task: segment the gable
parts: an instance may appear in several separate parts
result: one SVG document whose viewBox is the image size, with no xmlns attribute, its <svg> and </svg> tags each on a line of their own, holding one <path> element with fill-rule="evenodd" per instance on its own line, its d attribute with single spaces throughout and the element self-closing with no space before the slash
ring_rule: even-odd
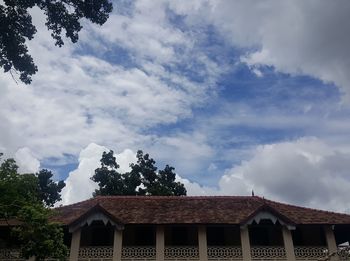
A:
<svg viewBox="0 0 350 261">
<path fill-rule="evenodd" d="M 86 225 L 90 226 L 92 222 L 97 221 L 102 221 L 106 226 L 108 222 L 109 223 L 113 226 L 115 226 L 118 230 L 122 230 L 124 227 L 122 223 L 120 222 L 112 215 L 106 210 L 98 204 L 97 204 L 75 220 L 70 224 L 69 225 L 69 232 L 73 232 L 79 228 L 80 228 Z"/>
</svg>

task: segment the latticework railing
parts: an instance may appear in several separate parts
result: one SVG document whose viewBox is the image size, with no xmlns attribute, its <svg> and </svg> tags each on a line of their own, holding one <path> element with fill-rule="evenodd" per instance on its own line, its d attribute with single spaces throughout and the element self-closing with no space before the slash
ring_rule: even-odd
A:
<svg viewBox="0 0 350 261">
<path fill-rule="evenodd" d="M 18 249 L 0 249 L 0 261 L 23 261 L 27 260 L 27 259 L 20 257 L 20 250 Z M 46 258 L 45 261 L 57 261 L 60 259 L 54 258 Z M 68 253 L 67 260 L 69 257 L 69 250 Z"/>
<path fill-rule="evenodd" d="M 129 247 L 123 247 L 122 250 L 122 261 L 131 261 L 150 260 L 155 260 L 156 258 L 156 248 L 153 246 L 141 246 L 143 247 L 135 246 L 131 246 Z"/>
<path fill-rule="evenodd" d="M 336 252 L 329 252 L 327 251 L 326 257 L 318 260 L 320 261 L 327 261 L 334 260 L 334 259 L 338 261 L 350 261 L 350 247 L 346 246 L 347 247 L 339 247 Z"/>
<path fill-rule="evenodd" d="M 350 259 L 350 247 L 342 247 L 338 248 L 337 254 L 339 258 L 340 261 L 349 261 Z"/>
<path fill-rule="evenodd" d="M 0 249 L 0 260 L 3 261 L 9 260 L 14 261 L 22 261 L 26 259 L 20 257 L 20 251 L 17 249 Z"/>
<path fill-rule="evenodd" d="M 242 248 L 240 247 L 236 247 L 230 246 L 232 247 L 220 246 L 208 246 L 207 252 L 208 254 L 208 260 L 211 261 L 221 261 L 219 260 L 232 261 L 241 260 L 243 259 L 242 252 Z"/>
<path fill-rule="evenodd" d="M 79 249 L 78 260 L 79 261 L 112 261 L 113 257 L 113 247 L 111 246 L 102 246 L 100 247 L 82 247 Z"/>
<path fill-rule="evenodd" d="M 173 246 L 171 247 L 165 247 L 165 251 L 164 254 L 165 260 L 177 261 L 190 260 L 199 260 L 199 252 L 198 247 L 192 246 Z"/>
<path fill-rule="evenodd" d="M 294 248 L 295 256 L 297 260 L 303 260 L 308 261 L 319 260 L 323 259 L 327 256 L 328 252 L 328 251 L 327 247 L 321 246 L 311 246 L 305 247 L 295 246 Z"/>
<path fill-rule="evenodd" d="M 253 246 L 255 247 L 251 247 L 251 254 L 252 260 L 259 260 L 263 261 L 272 260 L 287 260 L 285 248 L 284 247 L 276 246 Z"/>
</svg>

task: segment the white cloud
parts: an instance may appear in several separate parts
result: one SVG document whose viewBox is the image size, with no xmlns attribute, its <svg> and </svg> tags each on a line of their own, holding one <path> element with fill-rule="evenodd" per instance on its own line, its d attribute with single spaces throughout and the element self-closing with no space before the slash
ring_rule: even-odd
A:
<svg viewBox="0 0 350 261">
<path fill-rule="evenodd" d="M 136 153 L 134 152 L 130 149 L 125 149 L 124 151 L 118 154 L 115 154 L 116 160 L 119 165 L 119 170 L 122 174 L 131 170 L 130 165 L 131 163 L 135 163 L 137 162 Z"/>
<path fill-rule="evenodd" d="M 170 136 L 163 135 L 161 136 L 154 136 L 152 139 L 148 149 L 151 156 L 155 158 L 157 162 L 162 162 L 166 164 L 169 164 L 175 167 L 177 172 L 182 174 L 183 177 L 188 177 L 190 173 L 200 176 L 199 173 L 209 165 L 211 159 L 215 153 L 214 149 L 209 144 L 206 135 L 199 132 L 195 131 L 190 133 L 176 133 Z"/>
<path fill-rule="evenodd" d="M 249 160 L 244 161 L 225 172 L 218 183 L 217 187 L 201 185 L 197 182 L 184 178 L 178 174 L 176 180 L 181 182 L 186 186 L 188 196 L 197 195 L 201 196 L 216 195 L 250 195 L 253 189 L 256 195 L 263 196 L 269 199 L 316 208 L 339 211 L 350 211 L 350 206 L 346 197 L 350 182 L 347 171 L 350 167 L 350 151 L 335 148 L 316 138 L 303 138 L 299 140 L 258 146 Z M 109 150 L 105 147 L 92 143 L 80 152 L 79 165 L 76 170 L 72 171 L 66 181 L 66 186 L 62 193 L 62 204 L 68 204 L 83 200 L 91 197 L 92 193 L 97 186 L 90 179 L 98 165 L 103 151 Z M 115 156 L 122 172 L 130 170 L 129 163 L 136 162 L 135 153 L 131 150 L 127 149 Z"/>
<path fill-rule="evenodd" d="M 212 1 L 203 0 L 190 3 L 171 1 L 170 5 L 177 13 L 187 16 L 187 22 L 193 26 L 205 23 L 214 25 L 228 42 L 235 46 L 248 48 L 247 54 L 242 56 L 242 60 L 255 70 L 261 65 L 273 66 L 278 71 L 293 74 L 305 74 L 320 79 L 325 82 L 333 82 L 350 98 L 350 76 L 349 72 L 350 56 L 349 48 L 350 44 L 350 19 L 349 15 L 350 7 L 350 2 L 338 0 L 334 1 L 305 1 L 301 0 L 275 1 L 270 0 L 264 1 L 228 1 L 224 0 Z"/>
<path fill-rule="evenodd" d="M 221 71 L 217 65 L 197 49 L 192 48 L 192 38 L 166 21 L 166 4 L 149 2 L 147 8 L 141 0 L 130 11 L 133 15 L 114 13 L 105 25 L 97 28 L 87 24 L 81 34 L 79 44 L 73 45 L 68 40 L 62 48 L 56 47 L 43 23 L 43 14 L 35 8 L 33 18 L 38 30 L 35 38 L 29 42 L 29 49 L 39 69 L 30 86 L 16 85 L 8 74 L 0 74 L 0 126 L 1 132 L 0 149 L 12 153 L 22 147 L 29 147 L 40 160 L 51 157 L 61 158 L 66 154 L 77 155 L 83 146 L 92 142 L 125 148 L 133 148 L 144 144 L 152 138 L 144 134 L 144 130 L 162 124 L 175 123 L 184 118 L 192 117 L 192 108 L 204 103 L 210 96 L 210 89 Z M 182 64 L 190 66 L 194 60 L 203 65 L 203 82 L 198 83 L 174 69 L 170 70 L 169 66 Z M 131 55 L 134 64 L 130 66 L 122 63 L 110 61 L 106 56 L 114 53 L 109 51 L 121 46 L 124 52 Z M 86 53 L 84 47 L 94 44 L 99 53 Z"/>
<path fill-rule="evenodd" d="M 226 194 L 250 194 L 251 190 L 257 195 L 276 200 L 305 206 L 342 211 L 350 210 L 349 202 L 346 196 L 350 183 L 347 171 L 350 167 L 350 152 L 337 149 L 316 138 L 303 138 L 296 141 L 290 142 L 285 142 L 262 146 L 258 146 L 252 158 L 234 167 L 225 174 L 221 179 L 219 184 L 221 193 Z"/>
<path fill-rule="evenodd" d="M 15 159 L 19 169 L 18 168 L 19 173 L 35 173 L 39 171 L 40 164 L 39 160 L 35 157 L 29 148 L 20 148 L 15 154 Z"/>
<path fill-rule="evenodd" d="M 256 76 L 260 78 L 261 77 L 263 77 L 263 75 L 262 71 L 257 68 L 252 68 L 252 71 Z"/>
<path fill-rule="evenodd" d="M 57 204 L 69 204 L 81 201 L 92 197 L 92 194 L 96 188 L 98 188 L 97 184 L 90 179 L 94 174 L 96 168 L 100 167 L 100 161 L 103 151 L 109 151 L 109 149 L 103 146 L 98 145 L 94 143 L 91 143 L 84 149 L 80 152 L 79 159 L 79 164 L 77 168 L 69 173 L 69 175 L 65 181 L 67 186 L 62 190 L 62 201 Z M 130 170 L 129 165 L 131 163 L 136 162 L 136 155 L 131 149 L 127 149 L 122 152 L 118 154 L 115 154 L 116 160 L 120 167 L 120 172 L 122 173 Z"/>
<path fill-rule="evenodd" d="M 99 166 L 101 157 L 103 152 L 108 150 L 106 147 L 100 146 L 96 144 L 92 143 L 82 150 L 79 156 L 79 164 L 77 168 L 69 173 L 69 175 L 65 181 L 66 185 L 62 192 L 62 201 L 58 203 L 64 205 L 73 203 L 87 199 L 91 197 L 93 192 L 98 186 L 90 179 L 93 175 L 95 169 Z"/>
<path fill-rule="evenodd" d="M 96 183 L 90 179 L 93 175 L 96 168 L 100 167 L 100 162 L 101 156 L 104 151 L 110 151 L 105 147 L 92 143 L 80 152 L 79 159 L 79 164 L 77 168 L 69 173 L 69 175 L 65 181 L 66 185 L 62 192 L 62 201 L 56 205 L 62 204 L 65 205 L 70 204 L 91 198 L 93 192 L 97 187 Z M 221 192 L 212 187 L 202 186 L 195 182 L 191 182 L 191 181 L 176 174 L 176 181 L 182 182 L 186 187 L 188 195 L 217 195 Z M 136 163 L 136 153 L 129 149 L 126 149 L 120 153 L 115 154 L 116 160 L 120 167 L 119 170 L 122 174 L 130 170 L 130 163 Z"/>
<path fill-rule="evenodd" d="M 183 183 L 187 191 L 187 195 L 190 196 L 202 196 L 215 195 L 219 195 L 220 193 L 218 190 L 212 187 L 202 186 L 196 182 L 193 182 L 185 178 L 180 177 L 182 176 L 177 175 L 176 177 L 176 181 L 179 182 Z"/>
</svg>

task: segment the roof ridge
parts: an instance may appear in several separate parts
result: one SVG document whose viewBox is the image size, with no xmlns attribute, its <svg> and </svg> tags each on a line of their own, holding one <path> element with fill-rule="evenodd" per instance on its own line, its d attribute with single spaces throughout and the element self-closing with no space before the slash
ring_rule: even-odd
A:
<svg viewBox="0 0 350 261">
<path fill-rule="evenodd" d="M 96 201 L 94 200 L 98 197 L 93 197 L 91 198 L 90 198 L 77 202 L 65 205 L 61 205 L 57 207 L 54 207 L 54 209 L 58 209 L 68 207 L 68 206 L 71 207 L 77 205 L 79 205 L 86 202 L 91 201 Z"/>
<path fill-rule="evenodd" d="M 341 212 L 330 211 L 328 210 L 318 209 L 310 207 L 308 207 L 297 205 L 293 205 L 289 203 L 281 202 L 268 199 L 266 199 L 264 198 L 265 201 L 269 202 L 276 204 L 283 205 L 289 207 L 293 207 L 306 210 L 310 210 L 314 211 L 327 213 L 332 214 L 342 215 L 349 216 L 350 218 L 350 214 L 345 213 Z"/>
<path fill-rule="evenodd" d="M 257 195 L 251 196 L 224 195 L 204 196 L 163 196 L 159 195 L 155 196 L 149 195 L 108 195 L 104 196 L 101 195 L 94 197 L 78 202 L 66 205 L 58 206 L 53 209 L 59 209 L 67 206 L 72 207 L 77 206 L 83 203 L 91 201 L 97 201 L 97 204 L 99 204 L 99 199 L 107 199 L 109 198 L 114 199 L 118 198 L 119 199 L 133 199 L 137 198 L 142 199 L 161 199 L 184 200 L 196 200 L 201 199 L 205 200 L 210 199 L 252 199 L 259 201 L 264 204 L 266 204 L 273 208 L 275 208 L 268 203 L 283 205 L 287 207 L 292 207 L 302 209 L 309 210 L 326 213 L 334 214 L 338 214 L 346 216 L 350 216 L 350 214 L 345 213 L 313 208 L 311 207 L 307 207 L 298 205 L 294 205 L 290 203 L 282 202 L 269 199 Z"/>
<path fill-rule="evenodd" d="M 98 196 L 94 197 L 97 199 L 116 198 L 122 199 L 123 198 L 131 198 L 133 199 L 138 198 L 143 199 L 147 198 L 152 199 L 178 199 L 180 200 L 185 199 L 183 200 L 190 199 L 207 199 L 226 198 L 228 199 L 233 198 L 237 199 L 241 198 L 244 199 L 256 197 L 254 198 L 259 198 L 261 197 L 253 196 L 230 196 L 226 195 L 210 196 L 162 196 L 156 195 L 158 196 L 146 195 L 109 195 L 107 196 Z"/>
</svg>

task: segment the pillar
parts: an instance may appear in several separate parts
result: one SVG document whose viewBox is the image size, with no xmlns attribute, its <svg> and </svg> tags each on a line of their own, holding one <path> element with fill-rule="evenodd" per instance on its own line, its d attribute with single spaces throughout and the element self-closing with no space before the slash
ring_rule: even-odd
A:
<svg viewBox="0 0 350 261">
<path fill-rule="evenodd" d="M 242 226 L 240 229 L 241 239 L 242 251 L 243 257 L 243 261 L 251 261 L 251 248 L 250 244 L 249 233 L 248 226 Z"/>
<path fill-rule="evenodd" d="M 325 234 L 326 238 L 327 245 L 330 256 L 331 255 L 337 252 L 337 246 L 335 238 L 334 233 L 331 226 L 325 226 L 324 229 Z M 338 254 L 337 256 L 336 254 L 332 256 L 330 260 L 333 261 L 339 260 Z"/>
<path fill-rule="evenodd" d="M 114 234 L 113 252 L 113 261 L 121 261 L 122 253 L 122 243 L 123 233 L 122 235 L 123 231 L 116 228 L 115 227 Z"/>
<path fill-rule="evenodd" d="M 285 249 L 286 253 L 287 260 L 290 261 L 295 261 L 296 259 L 295 257 L 294 246 L 291 232 L 287 227 L 283 226 L 282 228 L 282 232 L 284 244 Z"/>
<path fill-rule="evenodd" d="M 207 261 L 208 259 L 207 248 L 207 244 L 206 227 L 203 225 L 202 225 L 198 227 L 198 238 L 199 256 L 199 260 L 202 261 Z"/>
<path fill-rule="evenodd" d="M 164 261 L 164 251 L 165 247 L 164 238 L 164 226 L 158 225 L 156 228 L 156 261 Z"/>
<path fill-rule="evenodd" d="M 70 251 L 70 255 L 69 260 L 72 261 L 77 261 L 78 259 L 80 244 L 81 233 L 81 229 L 79 226 L 79 228 L 72 232 L 71 246 Z"/>
</svg>

